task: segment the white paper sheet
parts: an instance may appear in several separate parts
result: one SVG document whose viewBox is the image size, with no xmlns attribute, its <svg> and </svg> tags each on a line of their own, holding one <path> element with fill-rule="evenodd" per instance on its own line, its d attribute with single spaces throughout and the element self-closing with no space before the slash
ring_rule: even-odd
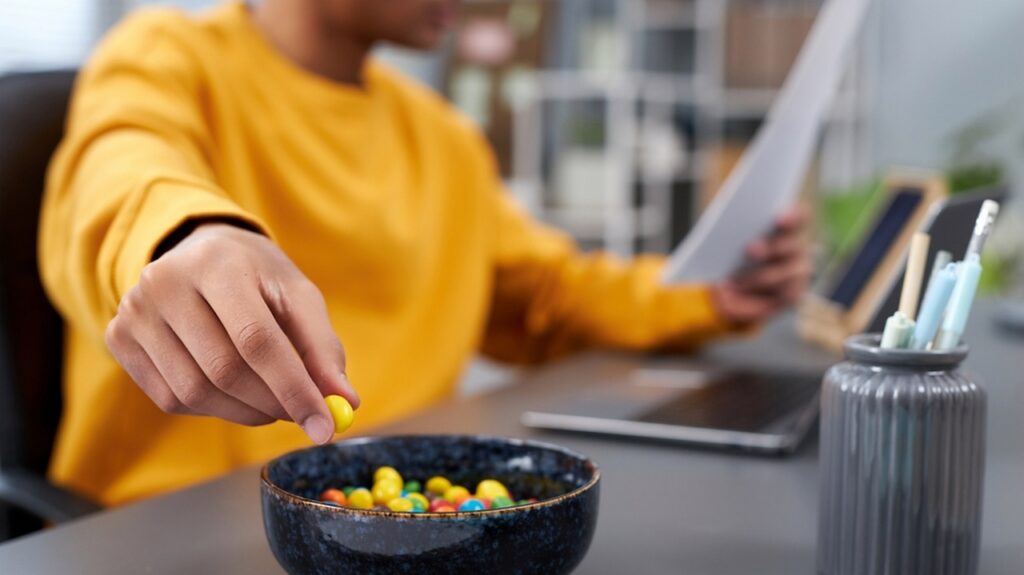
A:
<svg viewBox="0 0 1024 575">
<path fill-rule="evenodd" d="M 671 255 L 661 278 L 664 283 L 718 281 L 730 275 L 743 264 L 745 246 L 770 230 L 775 217 L 794 202 L 805 177 L 820 131 L 839 86 L 852 47 L 871 0 L 828 0 L 823 6 L 785 82 L 760 129 L 710 205 L 686 238 Z"/>
</svg>

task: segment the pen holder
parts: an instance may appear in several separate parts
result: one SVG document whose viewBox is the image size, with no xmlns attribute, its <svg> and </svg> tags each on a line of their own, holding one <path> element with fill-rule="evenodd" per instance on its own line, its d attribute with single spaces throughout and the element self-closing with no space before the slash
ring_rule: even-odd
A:
<svg viewBox="0 0 1024 575">
<path fill-rule="evenodd" d="M 880 335 L 860 335 L 847 338 L 844 348 L 847 360 L 832 367 L 823 380 L 820 447 L 820 496 L 817 569 L 820 575 L 972 575 L 977 572 L 985 450 L 986 393 L 957 368 L 969 351 L 964 344 L 952 350 L 924 351 L 879 348 Z"/>
</svg>

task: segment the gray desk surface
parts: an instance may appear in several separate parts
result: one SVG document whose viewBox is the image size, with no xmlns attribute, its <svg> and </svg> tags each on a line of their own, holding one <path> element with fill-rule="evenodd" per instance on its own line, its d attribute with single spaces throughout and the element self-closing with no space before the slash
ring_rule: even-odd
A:
<svg viewBox="0 0 1024 575">
<path fill-rule="evenodd" d="M 738 363 L 762 365 L 827 366 L 836 359 L 801 344 L 792 333 L 790 319 L 783 319 L 754 341 L 721 344 L 695 360 L 641 358 L 610 354 L 589 354 L 537 371 L 520 384 L 489 395 L 439 405 L 405 421 L 378 430 L 382 434 L 430 432 L 471 432 L 537 438 L 560 443 L 592 456 L 602 468 L 604 484 L 598 530 L 592 548 L 578 572 L 586 574 L 652 573 L 793 575 L 814 573 L 817 494 L 816 446 L 813 440 L 790 458 L 768 458 L 527 430 L 517 422 L 521 411 L 543 407 L 563 396 L 581 391 L 595 378 L 622 378 L 640 366 Z M 281 573 L 265 542 L 260 513 L 257 470 L 249 468 L 197 487 L 94 516 L 0 546 L 0 569 L 4 574 L 219 573 Z M 980 302 L 969 333 L 974 344 L 966 369 L 989 387 L 989 435 L 981 573 L 988 575 L 1024 574 L 1024 386 L 1024 340 L 996 331 L 992 321 L 996 312 L 992 302 Z"/>
</svg>

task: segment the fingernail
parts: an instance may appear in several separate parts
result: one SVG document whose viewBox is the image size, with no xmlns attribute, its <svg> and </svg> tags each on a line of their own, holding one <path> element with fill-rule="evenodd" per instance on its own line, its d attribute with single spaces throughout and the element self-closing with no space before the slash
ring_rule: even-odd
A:
<svg viewBox="0 0 1024 575">
<path fill-rule="evenodd" d="M 305 433 L 317 444 L 323 444 L 328 442 L 333 437 L 334 425 L 327 417 L 319 414 L 314 414 L 305 419 L 301 426 Z"/>
</svg>

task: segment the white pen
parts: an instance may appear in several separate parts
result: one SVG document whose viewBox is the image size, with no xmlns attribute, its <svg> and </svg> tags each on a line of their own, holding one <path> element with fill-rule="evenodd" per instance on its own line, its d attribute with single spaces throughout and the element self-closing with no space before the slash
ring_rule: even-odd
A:
<svg viewBox="0 0 1024 575">
<path fill-rule="evenodd" d="M 992 200 L 985 200 L 979 212 L 971 238 L 964 257 L 965 262 L 973 253 L 980 257 L 985 242 L 990 234 L 1000 207 L 998 203 Z"/>
</svg>

